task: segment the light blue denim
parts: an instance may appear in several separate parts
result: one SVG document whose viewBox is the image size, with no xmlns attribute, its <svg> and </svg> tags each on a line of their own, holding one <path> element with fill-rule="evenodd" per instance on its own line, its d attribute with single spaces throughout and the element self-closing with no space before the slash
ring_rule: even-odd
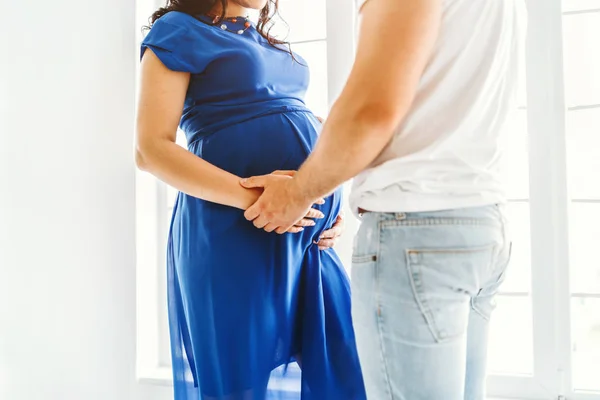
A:
<svg viewBox="0 0 600 400">
<path fill-rule="evenodd" d="M 411 213 L 365 213 L 354 245 L 352 271 L 352 311 L 367 395 L 370 400 L 485 400 L 485 386 L 489 319 L 495 306 L 494 298 L 503 280 L 510 255 L 510 245 L 502 206 L 494 206 L 433 212 Z"/>
</svg>

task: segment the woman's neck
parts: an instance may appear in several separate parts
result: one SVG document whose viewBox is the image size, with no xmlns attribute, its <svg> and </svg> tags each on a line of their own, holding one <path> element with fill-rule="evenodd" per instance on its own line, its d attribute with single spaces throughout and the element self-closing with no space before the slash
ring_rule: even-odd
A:
<svg viewBox="0 0 600 400">
<path fill-rule="evenodd" d="M 229 1 L 227 7 L 227 12 L 225 17 L 234 17 L 245 16 L 249 14 L 249 10 L 247 8 L 240 5 L 232 1 Z M 222 7 L 219 1 L 211 11 L 211 13 L 217 15 L 221 15 L 222 11 Z"/>
</svg>

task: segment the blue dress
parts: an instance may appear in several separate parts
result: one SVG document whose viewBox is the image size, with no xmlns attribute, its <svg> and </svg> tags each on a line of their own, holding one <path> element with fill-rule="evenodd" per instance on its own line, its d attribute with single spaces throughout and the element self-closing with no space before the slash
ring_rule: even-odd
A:
<svg viewBox="0 0 600 400">
<path fill-rule="evenodd" d="M 168 301 L 175 393 L 175 400 L 257 400 L 290 398 L 308 400 L 366 400 L 351 320 L 349 281 L 335 250 L 320 251 L 314 242 L 324 230 L 332 226 L 340 210 L 341 191 L 336 191 L 320 209 L 327 216 L 302 233 L 279 235 L 258 230 L 244 218 L 243 211 L 180 193 L 175 204 L 168 244 Z M 189 151 L 209 162 L 240 177 L 246 177 L 299 168 L 315 144 L 321 124 L 302 101 L 310 79 L 306 62 L 270 45 L 252 26 L 241 35 L 245 20 L 227 21 L 228 31 L 210 24 L 208 17 L 196 18 L 180 12 L 169 12 L 156 22 L 142 43 L 142 52 L 149 47 L 170 70 L 192 73 L 180 125 L 187 138 Z M 290 397 L 267 387 L 277 368 L 301 360 L 301 393 Z"/>
</svg>

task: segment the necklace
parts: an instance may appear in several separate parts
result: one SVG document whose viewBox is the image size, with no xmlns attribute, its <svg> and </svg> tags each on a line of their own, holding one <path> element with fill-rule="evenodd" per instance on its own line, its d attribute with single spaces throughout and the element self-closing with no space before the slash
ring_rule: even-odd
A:
<svg viewBox="0 0 600 400">
<path fill-rule="evenodd" d="M 244 17 L 226 17 L 221 20 L 221 16 L 213 14 L 206 14 L 206 16 L 212 19 L 212 24 L 215 25 L 219 22 L 221 22 L 220 28 L 223 30 L 235 33 L 240 35 L 246 32 L 252 25 L 250 21 L 248 16 Z M 240 24 L 243 22 L 243 25 Z M 233 28 L 229 27 L 233 26 Z"/>
</svg>

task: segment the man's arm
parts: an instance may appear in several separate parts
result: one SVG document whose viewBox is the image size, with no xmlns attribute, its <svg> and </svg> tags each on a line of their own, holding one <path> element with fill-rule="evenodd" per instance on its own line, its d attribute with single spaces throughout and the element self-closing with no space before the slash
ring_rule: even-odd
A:
<svg viewBox="0 0 600 400">
<path fill-rule="evenodd" d="M 258 201 L 245 212 L 245 217 L 253 222 L 256 227 L 282 233 L 302 216 L 313 200 L 325 195 L 366 168 L 380 153 L 392 137 L 394 131 L 408 112 L 416 93 L 421 76 L 437 39 L 442 12 L 441 0 L 371 0 L 362 7 L 362 20 L 356 57 L 348 82 L 328 117 L 314 151 L 293 178 L 287 181 L 276 182 L 264 177 L 255 177 L 242 181 L 245 188 L 264 187 L 264 191 Z"/>
<path fill-rule="evenodd" d="M 294 179 L 307 198 L 316 198 L 331 192 L 339 185 L 361 172 L 376 158 L 391 139 L 395 128 L 399 125 L 411 106 L 421 77 L 437 38 L 441 15 L 441 0 L 369 0 L 362 9 L 362 21 L 355 63 L 343 92 L 333 107 L 314 151 L 296 175 Z"/>
</svg>

